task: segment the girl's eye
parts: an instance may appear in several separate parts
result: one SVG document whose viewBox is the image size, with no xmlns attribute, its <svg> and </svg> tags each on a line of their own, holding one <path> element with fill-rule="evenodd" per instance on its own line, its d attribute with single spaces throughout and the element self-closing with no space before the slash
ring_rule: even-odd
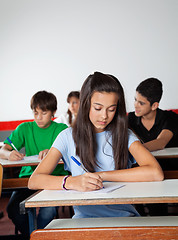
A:
<svg viewBox="0 0 178 240">
<path fill-rule="evenodd" d="M 109 112 L 114 112 L 115 111 L 115 107 L 114 109 L 109 109 Z"/>
<path fill-rule="evenodd" d="M 98 108 L 93 108 L 97 111 L 100 111 L 102 109 Z"/>
<path fill-rule="evenodd" d="M 46 115 L 47 113 L 48 112 L 43 112 L 43 115 Z"/>
</svg>

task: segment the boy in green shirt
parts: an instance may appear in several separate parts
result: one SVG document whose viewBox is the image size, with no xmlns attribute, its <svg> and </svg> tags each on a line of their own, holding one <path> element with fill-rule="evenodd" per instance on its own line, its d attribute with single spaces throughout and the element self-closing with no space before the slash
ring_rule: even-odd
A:
<svg viewBox="0 0 178 240">
<path fill-rule="evenodd" d="M 32 97 L 31 102 L 31 109 L 33 110 L 34 118 L 34 122 L 26 122 L 19 125 L 12 133 L 9 138 L 17 149 L 17 150 L 21 150 L 25 146 L 26 156 L 38 155 L 40 160 L 44 158 L 55 139 L 59 133 L 63 130 L 67 128 L 66 124 L 53 122 L 51 119 L 54 115 L 57 109 L 57 100 L 55 96 L 51 93 L 44 91 L 39 91 Z M 19 190 L 13 192 L 8 204 L 7 208 L 8 216 L 12 220 L 16 227 L 23 235 L 24 239 L 28 239 L 29 237 L 28 214 L 21 215 L 19 211 L 19 203 L 34 193 L 34 191 L 27 189 Z M 55 207 L 44 208 L 40 208 L 37 221 L 38 228 L 43 228 L 56 216 L 57 212 L 57 208 Z M 24 154 L 17 152 L 10 144 L 7 139 L 4 142 L 4 146 L 0 150 L 0 158 L 7 159 L 12 161 L 23 160 Z M 29 177 L 32 173 L 36 167 L 34 166 L 23 166 L 20 172 L 19 177 Z M 67 175 L 68 173 L 64 168 L 63 164 L 58 164 L 54 171 L 53 170 L 53 175 Z"/>
</svg>

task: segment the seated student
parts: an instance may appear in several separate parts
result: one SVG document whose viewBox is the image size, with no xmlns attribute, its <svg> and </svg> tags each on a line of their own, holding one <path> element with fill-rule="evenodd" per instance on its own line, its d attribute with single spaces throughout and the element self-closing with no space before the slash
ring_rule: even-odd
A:
<svg viewBox="0 0 178 240">
<path fill-rule="evenodd" d="M 53 142 L 59 133 L 68 127 L 64 123 L 59 124 L 51 120 L 55 113 L 57 109 L 57 101 L 55 96 L 51 93 L 44 91 L 40 91 L 33 95 L 31 102 L 31 109 L 33 110 L 34 118 L 34 122 L 26 122 L 19 125 L 12 133 L 9 138 L 17 149 L 18 150 L 25 147 L 27 157 L 28 156 L 35 155 L 39 154 L 39 158 L 41 161 L 47 153 Z M 29 238 L 28 215 L 26 214 L 24 215 L 19 213 L 19 203 L 34 193 L 34 191 L 27 189 L 19 190 L 13 192 L 7 207 L 8 216 L 13 222 L 17 228 L 22 234 L 25 240 Z M 40 208 L 37 222 L 38 228 L 44 228 L 56 215 L 57 208 L 53 207 L 47 208 Z M 5 145 L 0 149 L 0 158 L 8 159 L 12 161 L 19 160 L 19 161 L 23 159 L 24 155 L 14 150 L 13 147 L 6 139 L 4 142 Z M 21 168 L 19 177 L 29 177 L 33 172 L 36 166 L 25 166 Z M 59 176 L 68 174 L 68 172 L 64 170 L 63 164 L 58 164 L 54 171 L 53 175 Z"/>
<path fill-rule="evenodd" d="M 128 115 L 128 122 L 130 129 L 132 129 L 142 141 L 144 146 L 150 151 L 158 150 L 162 149 L 166 147 L 173 147 L 178 146 L 178 143 L 176 139 L 176 116 L 172 113 L 168 111 L 164 111 L 158 108 L 163 92 L 162 85 L 161 81 L 155 78 L 148 78 L 140 83 L 136 88 L 135 101 L 134 105 L 135 107 L 135 112 L 130 112 Z M 167 215 L 167 204 L 148 204 L 149 212 L 150 215 Z M 163 169 L 171 169 L 175 167 L 176 163 L 175 159 L 166 159 L 158 161 Z M 141 213 L 144 215 L 146 214 L 143 212 Z"/>
<path fill-rule="evenodd" d="M 163 180 L 163 173 L 161 168 L 156 160 L 150 152 L 142 145 L 138 139 L 127 126 L 127 118 L 123 88 L 117 78 L 111 75 L 96 72 L 88 76 L 83 85 L 80 94 L 80 105 L 76 120 L 71 128 L 66 129 L 58 135 L 48 154 L 38 166 L 30 177 L 28 185 L 30 189 L 71 189 L 79 191 L 91 191 L 103 188 L 103 181 L 134 181 L 159 181 Z M 75 213 L 74 218 L 98 217 L 114 217 L 118 216 L 123 217 L 136 216 L 140 215 L 131 204 L 120 204 L 118 205 L 82 206 L 74 206 Z M 65 164 L 65 169 L 71 172 L 73 176 L 57 177 L 50 176 L 53 170 L 62 156 Z M 81 162 L 88 172 L 86 172 L 72 160 L 71 155 Z M 135 168 L 130 167 L 136 160 L 139 166 Z"/>
<path fill-rule="evenodd" d="M 128 122 L 129 126 L 137 135 L 141 140 L 143 144 L 149 151 L 153 151 L 162 149 L 166 147 L 178 147 L 177 134 L 177 114 L 172 112 L 159 109 L 159 103 L 161 99 L 163 91 L 161 81 L 155 78 L 148 78 L 140 83 L 136 89 L 135 100 L 134 107 L 135 105 L 135 111 L 128 114 Z M 178 161 L 177 164 L 174 158 L 174 161 L 168 160 L 160 161 L 161 167 L 165 170 L 175 169 L 176 165 L 178 168 Z"/>
<path fill-rule="evenodd" d="M 53 121 L 60 123 L 64 123 L 69 126 L 71 126 L 74 121 L 76 118 L 78 112 L 80 100 L 79 101 L 80 92 L 78 91 L 73 91 L 69 93 L 67 97 L 67 102 L 69 103 L 68 110 L 65 114 L 62 114 Z"/>
</svg>

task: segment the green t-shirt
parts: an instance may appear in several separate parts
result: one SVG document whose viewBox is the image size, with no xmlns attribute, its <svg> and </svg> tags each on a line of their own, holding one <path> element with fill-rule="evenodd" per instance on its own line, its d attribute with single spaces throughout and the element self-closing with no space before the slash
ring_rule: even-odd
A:
<svg viewBox="0 0 178 240">
<path fill-rule="evenodd" d="M 46 128 L 39 128 L 35 121 L 32 122 L 25 122 L 21 124 L 13 131 L 9 137 L 18 150 L 23 149 L 21 148 L 25 147 L 26 156 L 38 155 L 40 151 L 47 149 L 50 149 L 54 141 L 59 133 L 63 130 L 67 128 L 67 125 L 66 125 L 62 123 L 58 123 L 51 121 L 51 122 L 50 126 Z M 31 176 L 31 175 L 36 167 L 37 166 L 25 166 L 23 167 L 22 167 L 20 172 L 19 177 L 27 177 Z M 57 176 L 60 175 L 68 175 L 68 172 L 64 170 L 64 165 L 62 164 L 58 164 L 52 174 Z M 5 139 L 4 143 L 8 144 L 10 143 L 6 140 Z"/>
</svg>

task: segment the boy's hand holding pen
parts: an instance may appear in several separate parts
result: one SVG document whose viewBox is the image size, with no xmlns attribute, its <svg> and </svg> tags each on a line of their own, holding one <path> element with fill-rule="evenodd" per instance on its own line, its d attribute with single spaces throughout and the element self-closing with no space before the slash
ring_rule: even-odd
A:
<svg viewBox="0 0 178 240">
<path fill-rule="evenodd" d="M 23 159 L 25 155 L 19 152 L 15 146 L 9 138 L 7 138 L 8 141 L 14 149 L 15 150 L 10 151 L 8 159 L 12 161 L 18 161 Z"/>
</svg>

